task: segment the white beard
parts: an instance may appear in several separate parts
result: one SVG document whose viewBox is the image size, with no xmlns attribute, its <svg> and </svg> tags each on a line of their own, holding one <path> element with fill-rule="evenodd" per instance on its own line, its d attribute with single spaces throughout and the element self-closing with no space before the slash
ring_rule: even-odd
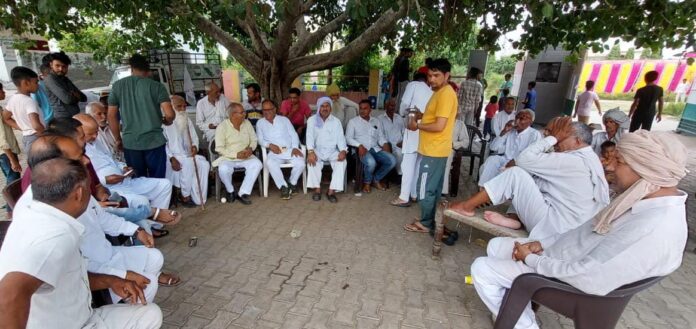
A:
<svg viewBox="0 0 696 329">
<path fill-rule="evenodd" d="M 188 116 L 186 112 L 185 111 L 179 112 L 177 110 L 176 115 L 174 120 L 174 124 L 178 133 L 184 136 L 187 134 L 188 124 Z"/>
</svg>

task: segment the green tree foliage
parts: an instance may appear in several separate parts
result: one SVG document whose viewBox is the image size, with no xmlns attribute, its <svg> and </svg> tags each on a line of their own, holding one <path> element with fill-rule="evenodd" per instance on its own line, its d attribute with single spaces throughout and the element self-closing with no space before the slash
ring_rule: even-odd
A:
<svg viewBox="0 0 696 329">
<path fill-rule="evenodd" d="M 635 49 L 634 47 L 630 47 L 627 51 L 625 55 L 624 56 L 625 59 L 632 60 L 635 58 Z"/>
<path fill-rule="evenodd" d="M 661 59 L 662 57 L 662 50 L 663 49 L 659 48 L 657 50 L 649 48 L 645 48 L 641 54 L 640 59 Z"/>
<path fill-rule="evenodd" d="M 578 53 L 589 47 L 598 52 L 607 38 L 616 37 L 634 41 L 637 47 L 662 48 L 693 47 L 695 43 L 696 9 L 692 1 L 657 0 L 640 2 L 624 0 L 600 1 L 575 0 L 571 1 L 537 0 L 500 1 L 496 0 L 471 1 L 467 0 L 280 0 L 273 1 L 246 0 L 39 0 L 35 1 L 8 1 L 0 12 L 0 24 L 16 33 L 31 32 L 61 39 L 70 33 L 80 42 L 90 40 L 79 35 L 94 26 L 109 26 L 114 29 L 113 42 L 107 42 L 103 50 L 115 59 L 132 51 L 154 48 L 170 49 L 177 47 L 181 40 L 186 43 L 220 43 L 262 85 L 264 97 L 280 99 L 292 81 L 300 74 L 339 66 L 355 60 L 377 45 L 393 54 L 399 46 L 410 45 L 423 53 L 461 55 L 457 61 L 466 59 L 466 50 L 475 27 L 482 21 L 479 32 L 475 36 L 477 45 L 489 50 L 496 50 L 499 37 L 519 26 L 524 30 L 519 41 L 512 44 L 519 49 L 537 53 L 549 46 L 561 46 Z M 341 38 L 347 36 L 349 41 L 329 52 L 318 52 L 330 36 Z"/>
</svg>

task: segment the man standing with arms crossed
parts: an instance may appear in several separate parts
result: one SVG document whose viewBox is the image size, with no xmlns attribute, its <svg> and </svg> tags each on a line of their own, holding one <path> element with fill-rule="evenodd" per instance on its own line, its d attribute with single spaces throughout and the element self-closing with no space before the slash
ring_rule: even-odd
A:
<svg viewBox="0 0 696 329">
<path fill-rule="evenodd" d="M 448 82 L 450 75 L 451 65 L 447 59 L 441 58 L 432 61 L 428 68 L 428 81 L 434 92 L 427 105 L 425 111 L 422 115 L 421 122 L 417 122 L 419 114 L 409 114 L 408 129 L 413 131 L 420 129 L 418 153 L 422 156 L 419 169 L 418 188 L 418 196 L 421 209 L 421 218 L 405 226 L 404 229 L 411 232 L 427 233 L 434 228 L 434 219 L 437 203 L 440 199 L 447 160 L 452 148 L 452 139 L 458 105 L 457 95 Z"/>
<path fill-rule="evenodd" d="M 116 142 L 117 149 L 123 149 L 124 155 L 127 165 L 135 170 L 135 177 L 165 178 L 167 158 L 165 148 L 166 140 L 163 133 L 162 124 L 169 125 L 173 122 L 175 115 L 167 90 L 161 83 L 149 78 L 150 69 L 147 58 L 135 53 L 129 60 L 132 72 L 131 76 L 115 81 L 108 100 L 108 122 Z M 119 115 L 122 122 L 122 127 L 119 123 Z"/>
</svg>

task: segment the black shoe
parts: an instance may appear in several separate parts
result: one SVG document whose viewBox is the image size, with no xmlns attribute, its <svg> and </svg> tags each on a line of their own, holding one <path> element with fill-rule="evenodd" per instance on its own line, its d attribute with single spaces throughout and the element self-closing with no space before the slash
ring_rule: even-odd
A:
<svg viewBox="0 0 696 329">
<path fill-rule="evenodd" d="M 234 192 L 228 192 L 226 193 L 227 203 L 233 203 L 235 201 L 236 197 L 236 193 Z"/>
<path fill-rule="evenodd" d="M 242 204 L 247 205 L 249 205 L 253 202 L 250 200 L 250 196 L 247 194 L 243 194 L 245 195 L 237 196 L 237 197 Z"/>
<path fill-rule="evenodd" d="M 320 201 L 321 199 L 321 193 L 315 193 L 317 192 L 313 193 L 312 198 L 313 201 Z"/>
<path fill-rule="evenodd" d="M 198 206 L 190 199 L 186 201 L 180 201 L 181 205 L 186 208 L 194 208 Z"/>
<path fill-rule="evenodd" d="M 298 185 L 288 184 L 289 188 L 291 194 L 297 194 L 298 189 L 297 186 Z"/>
<path fill-rule="evenodd" d="M 337 203 L 338 201 L 337 196 L 336 198 L 335 194 L 328 194 L 327 192 L 327 198 L 329 202 L 333 203 Z"/>
<path fill-rule="evenodd" d="M 291 191 L 289 187 L 288 186 L 284 186 L 282 187 L 281 188 L 281 199 L 285 200 L 289 200 L 291 196 Z"/>
</svg>

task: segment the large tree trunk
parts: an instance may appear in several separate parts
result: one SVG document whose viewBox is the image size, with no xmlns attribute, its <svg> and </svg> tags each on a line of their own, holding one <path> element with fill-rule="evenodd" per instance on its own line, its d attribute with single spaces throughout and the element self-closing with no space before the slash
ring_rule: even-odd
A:
<svg viewBox="0 0 696 329">
<path fill-rule="evenodd" d="M 254 78 L 261 87 L 261 93 L 263 98 L 272 100 L 279 106 L 282 101 L 288 96 L 289 89 L 293 81 L 296 77 L 289 76 L 287 70 L 284 69 L 287 65 L 286 61 L 275 59 L 271 59 L 271 60 L 263 62 L 261 72 L 250 72 Z"/>
</svg>

